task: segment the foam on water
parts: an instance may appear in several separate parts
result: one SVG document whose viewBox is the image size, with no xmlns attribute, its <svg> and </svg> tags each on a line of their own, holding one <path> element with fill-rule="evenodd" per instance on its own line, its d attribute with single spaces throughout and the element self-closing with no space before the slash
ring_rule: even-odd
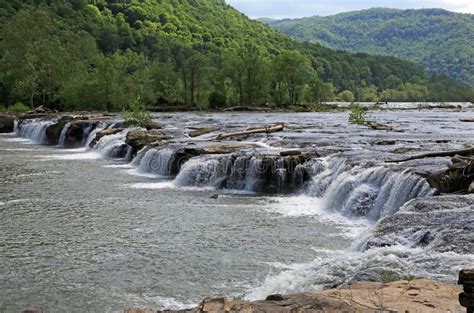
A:
<svg viewBox="0 0 474 313">
<path fill-rule="evenodd" d="M 102 137 L 97 143 L 94 147 L 93 150 L 98 153 L 102 156 L 108 158 L 114 158 L 118 157 L 124 146 L 126 146 L 125 142 L 127 133 L 131 130 L 130 129 L 126 129 L 116 134 Z M 88 142 L 92 135 L 88 137 Z"/>
<path fill-rule="evenodd" d="M 391 215 L 397 211 L 407 202 L 415 198 L 432 195 L 433 191 L 425 180 L 419 176 L 408 171 L 397 172 L 393 169 L 381 166 L 364 168 L 359 166 L 350 167 L 344 159 L 337 158 L 329 160 L 325 159 L 319 160 L 313 165 L 312 172 L 313 177 L 305 193 L 321 199 L 323 208 L 328 211 L 337 211 L 346 215 L 366 216 L 375 221 L 382 217 Z"/>
<path fill-rule="evenodd" d="M 383 278 L 383 276 L 400 277 L 408 276 L 423 277 L 455 283 L 454 278 L 461 269 L 471 266 L 474 261 L 474 255 L 463 255 L 452 252 L 442 253 L 427 251 L 421 248 L 409 248 L 399 245 L 390 247 L 374 248 L 363 253 L 355 251 L 348 251 L 340 253 L 332 257 L 320 257 L 308 263 L 298 264 L 292 264 L 278 274 L 268 276 L 260 287 L 250 289 L 246 296 L 246 300 L 260 300 L 271 294 L 288 294 L 302 292 L 310 290 L 321 290 L 328 287 L 348 282 L 354 279 L 363 280 L 372 277 Z"/>
</svg>

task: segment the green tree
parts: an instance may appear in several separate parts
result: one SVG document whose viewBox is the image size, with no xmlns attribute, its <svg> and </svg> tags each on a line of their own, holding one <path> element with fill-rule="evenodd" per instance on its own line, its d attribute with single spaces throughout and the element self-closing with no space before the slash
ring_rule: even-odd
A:
<svg viewBox="0 0 474 313">
<path fill-rule="evenodd" d="M 350 102 L 350 103 L 354 102 L 355 98 L 353 93 L 351 91 L 347 90 L 344 91 L 340 93 L 339 93 L 337 97 L 339 98 L 339 100 L 346 102 Z"/>
<path fill-rule="evenodd" d="M 285 103 L 292 105 L 297 104 L 301 98 L 302 92 L 305 85 L 311 78 L 311 76 L 315 75 L 309 59 L 298 51 L 285 51 L 275 58 L 272 65 L 275 75 L 275 89 L 279 89 L 283 88 L 286 92 L 286 99 Z"/>
</svg>

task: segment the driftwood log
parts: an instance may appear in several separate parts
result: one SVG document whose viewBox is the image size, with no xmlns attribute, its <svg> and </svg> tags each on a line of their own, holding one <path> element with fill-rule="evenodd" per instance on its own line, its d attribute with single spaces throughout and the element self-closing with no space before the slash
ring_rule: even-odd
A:
<svg viewBox="0 0 474 313">
<path fill-rule="evenodd" d="M 474 123 L 474 118 L 470 119 L 460 119 L 461 122 L 470 122 Z"/>
<path fill-rule="evenodd" d="M 387 160 L 384 162 L 389 163 L 397 163 L 426 158 L 443 157 L 448 157 L 463 156 L 474 155 L 474 148 L 470 148 L 470 149 L 439 152 L 435 152 L 417 155 L 402 159 L 392 160 Z"/>
<path fill-rule="evenodd" d="M 242 136 L 261 133 L 272 133 L 282 131 L 284 128 L 284 123 L 278 123 L 274 125 L 269 127 L 255 128 L 240 132 L 234 132 L 221 134 L 216 137 L 215 140 L 221 140 L 226 139 L 232 137 Z"/>
</svg>

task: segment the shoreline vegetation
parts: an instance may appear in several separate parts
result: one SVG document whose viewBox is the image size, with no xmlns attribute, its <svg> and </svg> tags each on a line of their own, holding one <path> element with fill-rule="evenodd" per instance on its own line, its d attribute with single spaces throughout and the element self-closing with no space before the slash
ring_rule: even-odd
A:
<svg viewBox="0 0 474 313">
<path fill-rule="evenodd" d="M 204 110 L 213 110 L 247 106 L 251 108 L 269 107 L 287 110 L 313 110 L 320 103 L 336 101 L 355 102 L 423 102 L 474 101 L 474 90 L 467 85 L 444 76 L 429 75 L 420 65 L 392 57 L 348 53 L 329 49 L 318 44 L 300 43 L 259 22 L 251 20 L 221 0 L 204 0 L 194 4 L 184 1 L 135 0 L 126 2 L 104 1 L 93 2 L 82 0 L 59 2 L 13 0 L 0 9 L 2 37 L 0 45 L 0 103 L 9 106 L 24 102 L 30 109 L 41 104 L 62 111 L 89 110 L 121 111 L 129 109 L 131 104 L 138 100 L 146 107 L 155 108 L 176 106 Z"/>
</svg>

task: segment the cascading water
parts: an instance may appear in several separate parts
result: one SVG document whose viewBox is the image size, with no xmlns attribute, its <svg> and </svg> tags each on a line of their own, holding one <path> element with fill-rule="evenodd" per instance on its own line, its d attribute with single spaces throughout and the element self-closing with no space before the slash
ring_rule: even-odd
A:
<svg viewBox="0 0 474 313">
<path fill-rule="evenodd" d="M 102 137 L 97 143 L 94 147 L 93 150 L 99 153 L 104 157 L 117 158 L 123 158 L 127 155 L 128 145 L 125 144 L 126 136 L 130 130 L 127 129 L 123 131 L 116 134 Z M 88 139 L 88 143 L 91 137 L 93 137 L 94 132 L 92 132 Z"/>
<path fill-rule="evenodd" d="M 83 146 L 87 148 L 90 148 L 92 142 L 96 137 L 97 133 L 106 128 L 106 125 L 102 124 L 98 124 L 93 130 L 91 130 L 87 136 L 88 137 L 84 136 L 84 139 Z"/>
<path fill-rule="evenodd" d="M 366 216 L 374 220 L 393 214 L 407 202 L 415 198 L 427 196 L 433 193 L 426 181 L 419 176 L 408 171 L 399 172 L 382 166 L 366 168 L 348 166 L 344 159 L 337 158 L 333 160 L 319 160 L 313 165 L 314 175 L 306 191 L 309 195 L 322 198 L 324 209 L 329 210 L 335 210 L 348 215 Z"/>
<path fill-rule="evenodd" d="M 16 131 L 17 135 L 20 137 L 28 138 L 33 142 L 37 144 L 46 144 L 46 129 L 57 121 L 51 120 L 32 119 L 34 120 L 25 120 L 18 124 Z"/>
<path fill-rule="evenodd" d="M 210 187 L 220 189 L 227 177 L 227 168 L 231 163 L 231 159 L 228 157 L 197 157 L 199 158 L 194 158 L 185 163 L 175 180 L 175 184 L 178 186 Z"/>
<path fill-rule="evenodd" d="M 171 163 L 175 154 L 175 151 L 171 149 L 151 149 L 142 152 L 137 158 L 139 158 L 138 172 L 144 174 L 154 174 L 165 177 L 170 175 L 171 169 Z"/>
<path fill-rule="evenodd" d="M 86 148 L 89 147 L 88 143 L 91 135 L 93 131 L 97 128 L 98 128 L 102 129 L 101 125 L 97 124 L 94 123 L 93 125 L 92 123 L 84 129 L 83 139 L 82 140 L 81 145 Z M 94 138 L 91 139 L 91 141 L 95 138 L 95 134 L 94 133 Z"/>
<path fill-rule="evenodd" d="M 58 143 L 59 148 L 60 147 L 64 147 L 65 145 L 66 136 L 69 129 L 71 125 L 71 122 L 70 122 L 66 124 L 61 131 Z"/>
</svg>

